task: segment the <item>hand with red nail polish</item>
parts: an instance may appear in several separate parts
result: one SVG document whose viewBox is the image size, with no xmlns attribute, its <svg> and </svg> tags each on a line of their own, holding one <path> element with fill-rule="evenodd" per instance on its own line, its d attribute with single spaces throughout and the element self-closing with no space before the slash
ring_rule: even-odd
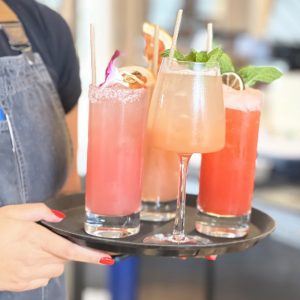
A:
<svg viewBox="0 0 300 300">
<path fill-rule="evenodd" d="M 64 271 L 64 264 L 69 261 L 77 261 L 82 262 L 108 265 L 112 265 L 114 261 L 109 255 L 103 252 L 79 246 L 55 234 L 44 227 L 36 223 L 41 220 L 52 222 L 60 222 L 66 217 L 62 212 L 49 209 L 45 204 L 37 203 L 38 204 L 11 205 L 0 207 L 0 291 L 23 291 L 30 290 L 47 285 L 50 279 L 60 276 Z"/>
</svg>

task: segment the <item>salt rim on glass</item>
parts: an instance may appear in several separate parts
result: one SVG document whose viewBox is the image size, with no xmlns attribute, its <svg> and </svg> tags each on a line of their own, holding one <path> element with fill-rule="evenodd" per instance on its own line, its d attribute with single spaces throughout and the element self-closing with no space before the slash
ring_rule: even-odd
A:
<svg viewBox="0 0 300 300">
<path fill-rule="evenodd" d="M 98 87 L 90 84 L 89 91 L 89 98 L 92 103 L 103 101 L 109 101 L 113 102 L 120 101 L 124 103 L 130 103 L 141 100 L 142 96 L 147 92 L 146 88 L 132 89 L 123 84 L 118 81 L 112 82 L 103 86 Z"/>
<path fill-rule="evenodd" d="M 261 111 L 262 107 L 263 97 L 263 93 L 259 90 L 248 87 L 247 86 L 245 90 L 236 90 L 228 86 L 223 84 L 223 88 L 224 102 L 226 108 L 234 109 L 246 112 L 249 111 Z"/>
</svg>

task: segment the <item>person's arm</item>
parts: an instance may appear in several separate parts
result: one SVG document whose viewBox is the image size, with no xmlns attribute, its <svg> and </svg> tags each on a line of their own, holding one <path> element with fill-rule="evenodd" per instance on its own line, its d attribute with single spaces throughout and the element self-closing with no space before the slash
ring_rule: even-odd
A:
<svg viewBox="0 0 300 300">
<path fill-rule="evenodd" d="M 63 272 L 65 262 L 70 261 L 76 261 L 90 263 L 110 265 L 114 263 L 113 259 L 107 254 L 103 252 L 90 249 L 79 246 L 53 233 L 44 227 L 34 222 L 41 220 L 45 220 L 49 222 L 58 222 L 62 220 L 63 215 L 59 212 L 51 211 L 45 204 L 37 204 L 11 205 L 0 208 L 0 291 L 24 291 L 46 286 L 51 278 L 59 277 Z"/>
</svg>

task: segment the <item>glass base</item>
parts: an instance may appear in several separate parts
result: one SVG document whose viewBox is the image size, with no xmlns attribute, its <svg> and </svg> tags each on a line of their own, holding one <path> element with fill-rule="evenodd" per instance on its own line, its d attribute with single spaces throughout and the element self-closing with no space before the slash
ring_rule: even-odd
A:
<svg viewBox="0 0 300 300">
<path fill-rule="evenodd" d="M 94 236 L 108 238 L 122 238 L 133 235 L 138 233 L 140 229 L 140 216 L 139 218 L 140 213 L 134 213 L 130 215 L 117 217 L 105 216 L 95 214 L 90 212 L 91 211 L 86 211 L 86 220 L 84 224 L 84 229 L 86 233 Z"/>
<path fill-rule="evenodd" d="M 214 215 L 198 211 L 198 218 L 195 223 L 195 227 L 198 232 L 209 236 L 227 238 L 238 238 L 246 236 L 249 230 L 249 226 L 250 214 L 242 216 L 233 217 L 223 217 L 225 216 Z"/>
<path fill-rule="evenodd" d="M 163 201 L 147 201 L 143 200 L 142 203 L 142 210 L 140 214 L 140 219 L 144 221 L 160 222 L 167 221 L 168 221 L 175 218 L 176 214 L 176 206 L 177 200 Z"/>
<path fill-rule="evenodd" d="M 154 234 L 156 235 L 149 236 L 144 239 L 143 242 L 149 244 L 162 244 L 166 245 L 175 244 L 196 245 L 205 245 L 210 243 L 212 242 L 208 239 L 198 236 L 189 236 L 191 235 L 178 236 L 171 234 Z"/>
</svg>

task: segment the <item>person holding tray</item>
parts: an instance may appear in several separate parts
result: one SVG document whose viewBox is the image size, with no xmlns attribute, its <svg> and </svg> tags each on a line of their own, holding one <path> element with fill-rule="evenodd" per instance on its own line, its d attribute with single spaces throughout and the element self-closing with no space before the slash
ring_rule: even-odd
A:
<svg viewBox="0 0 300 300">
<path fill-rule="evenodd" d="M 0 183 L 0 299 L 45 300 L 60 300 L 65 299 L 64 281 L 62 276 L 65 262 L 72 261 L 110 265 L 114 263 L 113 259 L 106 253 L 78 246 L 51 232 L 37 223 L 41 220 L 52 222 L 60 222 L 65 216 L 59 211 L 51 210 L 41 202 L 57 194 L 62 187 L 68 174 L 71 158 L 70 138 L 65 121 L 65 114 L 74 108 L 81 92 L 78 63 L 70 31 L 63 19 L 50 9 L 32 0 L 0 0 L 0 162 L 1 166 Z"/>
</svg>

